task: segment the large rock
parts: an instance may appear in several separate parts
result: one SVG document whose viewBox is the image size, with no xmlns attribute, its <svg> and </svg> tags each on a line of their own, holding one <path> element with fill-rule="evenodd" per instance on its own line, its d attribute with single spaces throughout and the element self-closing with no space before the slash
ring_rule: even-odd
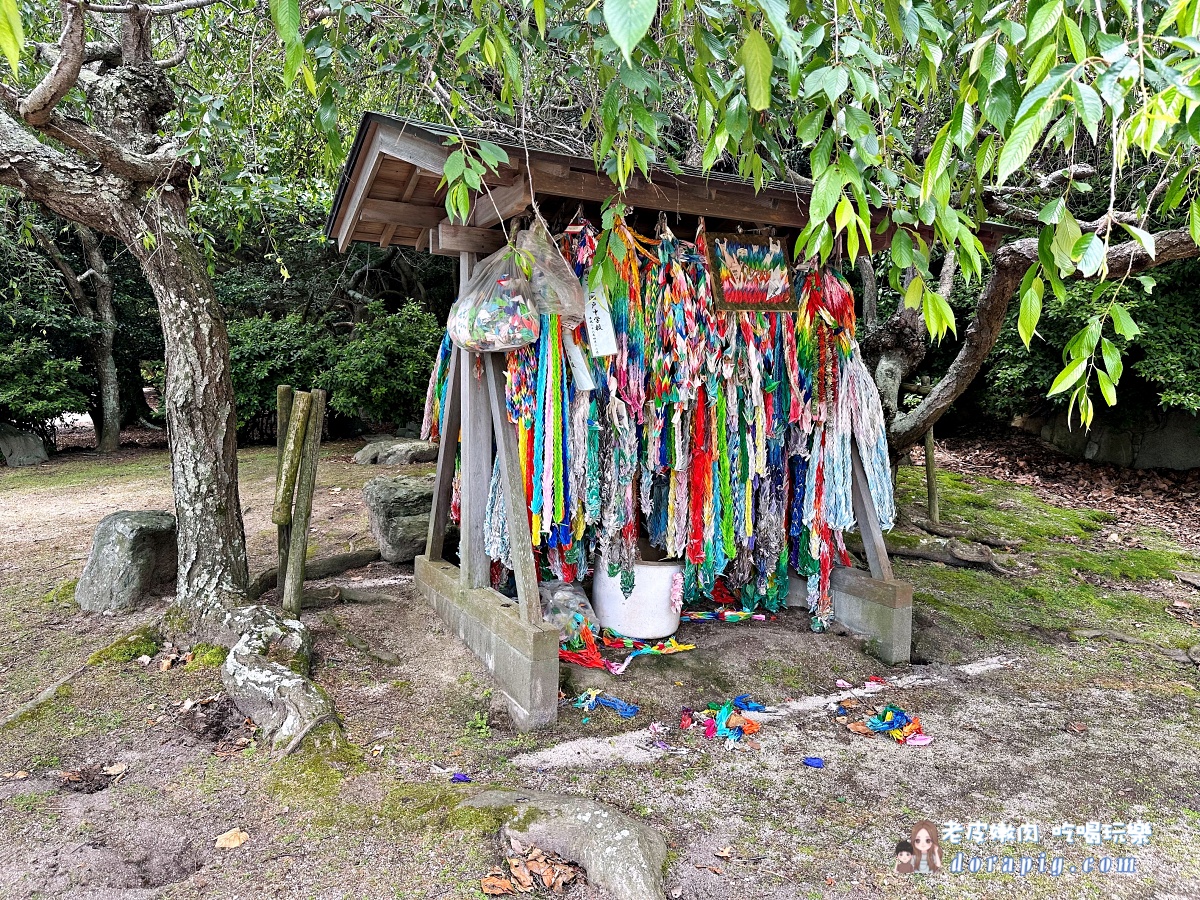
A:
<svg viewBox="0 0 1200 900">
<path fill-rule="evenodd" d="M 436 461 L 438 453 L 438 445 L 430 442 L 407 439 L 385 439 L 370 443 L 354 456 L 354 462 L 361 464 L 404 465 Z"/>
<path fill-rule="evenodd" d="M 425 551 L 434 487 L 434 476 L 409 476 L 399 475 L 374 477 L 364 486 L 363 497 L 368 510 L 370 530 L 379 545 L 383 559 L 392 563 L 407 563 Z"/>
<path fill-rule="evenodd" d="M 487 790 L 463 802 L 466 806 L 495 810 L 505 817 L 500 836 L 509 844 L 515 840 L 526 846 L 533 845 L 579 863 L 586 869 L 588 881 L 601 887 L 612 900 L 654 900 L 664 898 L 662 881 L 667 852 L 665 840 L 657 831 L 610 806 L 581 797 L 532 791 Z"/>
<path fill-rule="evenodd" d="M 76 600 L 82 609 L 95 612 L 124 612 L 135 608 L 148 596 L 170 585 L 175 580 L 177 563 L 175 516 L 165 511 L 121 511 L 105 517 L 96 528 L 90 556 L 76 588 Z"/>
<path fill-rule="evenodd" d="M 49 460 L 43 442 L 36 435 L 22 431 L 7 423 L 0 422 L 0 451 L 8 466 L 15 467 L 43 464 Z"/>
</svg>

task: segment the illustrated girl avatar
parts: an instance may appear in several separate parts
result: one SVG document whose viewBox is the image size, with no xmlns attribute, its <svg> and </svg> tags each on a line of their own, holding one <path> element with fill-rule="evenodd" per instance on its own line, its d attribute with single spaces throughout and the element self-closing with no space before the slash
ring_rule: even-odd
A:
<svg viewBox="0 0 1200 900">
<path fill-rule="evenodd" d="M 923 820 L 915 824 L 910 833 L 910 839 L 914 852 L 914 867 L 913 871 L 917 873 L 930 874 L 938 871 L 942 864 L 937 827 L 931 821 Z"/>
<path fill-rule="evenodd" d="M 897 843 L 895 850 L 895 858 L 894 871 L 899 874 L 912 874 L 915 870 L 913 846 L 909 840 L 902 840 Z"/>
</svg>

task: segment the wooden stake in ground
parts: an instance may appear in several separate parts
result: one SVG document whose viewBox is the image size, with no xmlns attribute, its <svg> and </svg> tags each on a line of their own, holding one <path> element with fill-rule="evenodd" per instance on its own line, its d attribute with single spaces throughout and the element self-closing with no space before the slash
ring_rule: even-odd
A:
<svg viewBox="0 0 1200 900">
<path fill-rule="evenodd" d="M 276 476 L 277 492 L 281 477 L 283 455 L 290 423 L 293 398 L 293 391 L 290 385 L 277 385 L 277 471 Z M 278 573 L 286 573 L 291 530 L 290 525 L 277 525 L 277 548 L 278 552 L 277 569 Z"/>
<path fill-rule="evenodd" d="M 280 462 L 273 509 L 272 520 L 276 525 L 287 525 L 291 523 L 293 496 L 297 479 L 301 453 L 313 398 L 310 393 L 297 391 L 294 394 L 288 431 Z"/>
<path fill-rule="evenodd" d="M 309 396 L 311 400 L 302 450 L 300 454 L 298 475 L 295 482 L 295 506 L 291 517 L 292 525 L 291 541 L 289 549 L 288 569 L 281 596 L 284 613 L 297 619 L 301 612 L 310 516 L 312 508 L 321 436 L 326 405 L 326 393 L 322 390 L 314 390 Z M 299 414 L 299 406 L 293 410 L 293 417 Z"/>
</svg>

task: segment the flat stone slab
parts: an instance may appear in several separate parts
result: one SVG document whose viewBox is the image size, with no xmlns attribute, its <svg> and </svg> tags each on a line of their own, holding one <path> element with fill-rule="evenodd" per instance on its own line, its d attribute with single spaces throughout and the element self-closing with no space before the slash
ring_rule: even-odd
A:
<svg viewBox="0 0 1200 900">
<path fill-rule="evenodd" d="M 372 442 L 355 454 L 354 461 L 359 464 L 406 465 L 436 461 L 438 454 L 438 445 L 431 442 L 409 439 L 387 439 Z"/>
<path fill-rule="evenodd" d="M 525 845 L 531 844 L 578 863 L 586 869 L 588 881 L 600 887 L 614 900 L 664 900 L 663 871 L 667 856 L 666 842 L 659 833 L 610 806 L 581 797 L 535 791 L 487 790 L 463 802 L 465 806 L 501 810 L 506 818 L 500 832 L 502 839 L 511 844 L 514 839 Z"/>
<path fill-rule="evenodd" d="M 41 439 L 31 433 L 23 431 L 7 423 L 0 422 L 0 453 L 9 467 L 17 467 L 42 464 L 48 461 L 48 455 Z"/>
<path fill-rule="evenodd" d="M 151 594 L 170 585 L 176 577 L 177 557 L 175 515 L 165 511 L 121 511 L 105 517 L 97 526 L 90 555 L 76 588 L 75 596 L 80 608 L 87 611 L 117 613 L 135 609 Z"/>
</svg>

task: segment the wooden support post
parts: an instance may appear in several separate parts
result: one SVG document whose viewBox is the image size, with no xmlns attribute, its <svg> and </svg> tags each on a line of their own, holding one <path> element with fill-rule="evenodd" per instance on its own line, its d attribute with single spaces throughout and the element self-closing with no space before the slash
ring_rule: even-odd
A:
<svg viewBox="0 0 1200 900">
<path fill-rule="evenodd" d="M 279 477 L 277 482 L 272 515 L 272 521 L 278 525 L 286 525 L 292 522 L 292 506 L 301 454 L 312 401 L 312 394 L 299 391 L 294 393 L 288 431 L 279 466 Z"/>
<path fill-rule="evenodd" d="M 463 352 L 455 345 L 451 353 L 445 391 L 443 418 L 441 426 L 433 502 L 427 539 L 426 556 L 431 562 L 443 559 L 444 538 L 448 524 L 455 471 L 455 462 L 459 447 L 461 412 L 460 380 Z"/>
<path fill-rule="evenodd" d="M 491 415 L 485 377 L 476 370 L 476 363 L 482 359 L 480 353 L 460 352 L 462 363 L 460 374 L 461 408 L 461 451 L 460 484 L 461 535 L 459 553 L 463 588 L 470 589 L 490 586 L 490 561 L 484 548 L 484 521 L 493 464 Z M 460 291 L 467 283 L 476 260 L 475 253 L 460 253 Z"/>
<path fill-rule="evenodd" d="M 531 624 L 543 621 L 535 560 L 533 555 L 527 503 L 515 428 L 508 419 L 504 388 L 505 382 L 504 357 L 503 353 L 485 353 L 483 357 L 505 502 L 505 510 L 518 597 L 523 619 Z"/>
<path fill-rule="evenodd" d="M 852 440 L 851 445 L 852 477 L 852 500 L 854 512 L 872 577 L 880 580 L 889 581 L 893 579 L 893 574 L 879 522 L 878 513 L 870 493 L 869 485 L 857 443 Z"/>
<path fill-rule="evenodd" d="M 289 568 L 281 594 L 284 613 L 294 618 L 300 617 L 303 592 L 309 528 L 326 403 L 326 393 L 322 390 L 313 390 L 296 486 L 295 508 L 293 513 L 291 541 L 289 549 Z"/>
<path fill-rule="evenodd" d="M 936 469 L 935 446 L 933 429 L 932 425 L 927 431 L 924 438 L 927 491 L 927 508 L 930 521 L 935 525 L 940 523 L 940 513 Z M 928 376 L 922 376 L 921 384 L 927 394 L 930 386 Z"/>
<path fill-rule="evenodd" d="M 290 385 L 278 385 L 277 390 L 277 465 L 276 482 L 278 487 L 280 482 L 285 444 L 289 427 L 293 401 L 293 391 Z M 277 572 L 286 573 L 291 530 L 290 524 L 277 525 Z"/>
</svg>

